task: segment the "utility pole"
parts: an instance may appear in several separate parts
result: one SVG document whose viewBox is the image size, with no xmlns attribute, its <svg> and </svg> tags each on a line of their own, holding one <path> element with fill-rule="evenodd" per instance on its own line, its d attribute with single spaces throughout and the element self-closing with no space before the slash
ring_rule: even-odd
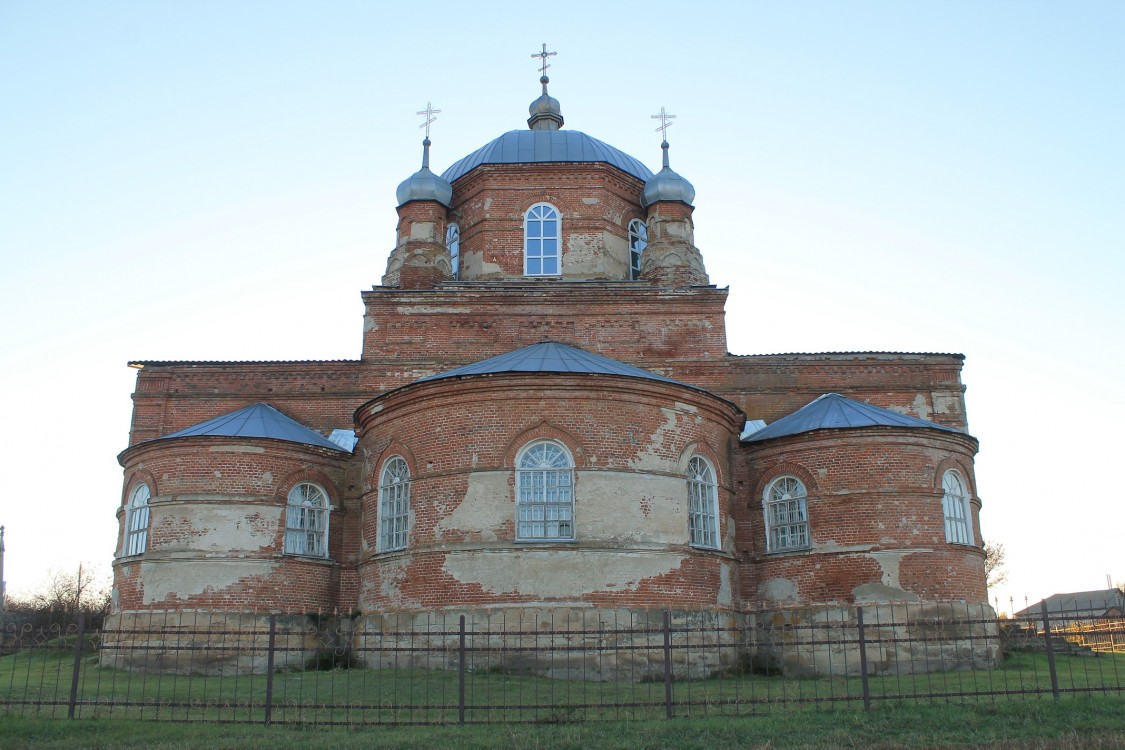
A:
<svg viewBox="0 0 1125 750">
<path fill-rule="evenodd" d="M 3 573 L 4 549 L 4 527 L 0 524 L 0 613 L 6 611 L 5 596 L 5 585 Z"/>
</svg>

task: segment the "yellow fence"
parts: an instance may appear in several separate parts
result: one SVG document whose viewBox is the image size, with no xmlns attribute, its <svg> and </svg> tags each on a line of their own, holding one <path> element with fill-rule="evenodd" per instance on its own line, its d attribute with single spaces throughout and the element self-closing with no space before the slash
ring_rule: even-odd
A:
<svg viewBox="0 0 1125 750">
<path fill-rule="evenodd" d="M 1111 653 L 1125 653 L 1125 631 L 1120 620 L 1114 620 L 1083 624 L 1077 624 L 1062 628 L 1058 632 L 1071 642 L 1096 652 Z"/>
</svg>

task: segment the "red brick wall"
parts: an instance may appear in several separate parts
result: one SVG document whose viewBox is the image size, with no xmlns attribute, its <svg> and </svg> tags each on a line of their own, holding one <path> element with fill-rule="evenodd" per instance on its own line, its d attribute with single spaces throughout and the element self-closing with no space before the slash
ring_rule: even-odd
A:
<svg viewBox="0 0 1125 750">
<path fill-rule="evenodd" d="M 524 214 L 536 203 L 549 203 L 561 212 L 562 230 L 562 270 L 570 278 L 629 279 L 627 229 L 630 219 L 645 219 L 639 201 L 643 185 L 639 180 L 605 164 L 589 163 L 482 165 L 456 182 L 450 216 L 461 228 L 461 255 L 480 253 L 484 263 L 500 267 L 499 274 L 491 270 L 489 277 L 522 278 L 524 273 Z M 603 258 L 601 271 L 574 272 L 587 262 L 577 256 L 588 246 Z M 471 258 L 462 275 L 466 281 L 484 277 Z M 614 235 L 622 241 L 616 251 L 606 248 L 605 234 Z"/>
<path fill-rule="evenodd" d="M 974 491 L 971 506 L 975 547 L 946 543 L 940 477 L 946 468 L 956 466 L 973 489 L 972 462 L 977 442 L 970 437 L 924 429 L 866 428 L 853 430 L 825 430 L 743 446 L 740 458 L 743 485 L 738 488 L 743 502 L 737 503 L 739 549 L 744 556 L 743 597 L 752 608 L 761 599 L 761 586 L 772 579 L 784 579 L 796 584 L 800 603 L 832 601 L 852 603 L 856 586 L 885 582 L 884 570 L 873 553 L 889 553 L 881 559 L 898 570 L 898 587 L 923 599 L 986 601 L 979 523 L 979 502 Z M 794 475 L 806 485 L 811 548 L 807 551 L 767 553 L 762 497 L 768 483 L 780 475 Z"/>
<path fill-rule="evenodd" d="M 644 544 L 579 535 L 575 543 L 515 544 L 515 461 L 520 448 L 536 439 L 552 439 L 566 446 L 576 465 L 575 512 L 579 527 L 602 499 L 595 490 L 598 472 L 683 477 L 687 459 L 700 452 L 716 464 L 721 534 L 729 531 L 732 436 L 742 421 L 734 407 L 707 395 L 672 384 L 611 376 L 509 374 L 422 383 L 376 400 L 361 409 L 360 450 L 366 459 L 370 491 L 363 499 L 366 560 L 361 570 L 364 609 L 418 608 L 546 600 L 550 597 L 489 592 L 476 583 L 459 581 L 444 570 L 449 544 L 501 554 L 532 550 L 580 550 L 627 557 Z M 694 549 L 687 544 L 686 483 L 684 479 L 681 541 L 665 548 L 686 558 L 674 571 L 640 581 L 624 590 L 589 592 L 583 599 L 598 605 L 695 607 L 716 605 L 721 564 L 733 571 L 728 585 L 737 590 L 730 550 L 713 552 Z M 376 554 L 378 527 L 378 473 L 390 455 L 403 455 L 412 469 L 411 502 L 413 517 L 408 551 Z M 464 503 L 471 476 L 477 472 L 507 472 L 504 501 L 510 506 L 495 527 L 438 528 Z M 627 501 L 641 508 L 645 499 L 639 496 Z M 653 508 L 652 513 L 667 513 L 667 508 Z"/>
</svg>

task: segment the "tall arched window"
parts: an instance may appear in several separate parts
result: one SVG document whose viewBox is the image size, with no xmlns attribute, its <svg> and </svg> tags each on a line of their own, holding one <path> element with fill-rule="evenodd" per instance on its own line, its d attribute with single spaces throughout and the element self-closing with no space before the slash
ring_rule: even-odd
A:
<svg viewBox="0 0 1125 750">
<path fill-rule="evenodd" d="M 532 206 L 525 215 L 524 236 L 525 276 L 542 276 L 559 275 L 561 271 L 561 231 L 559 213 L 553 206 L 543 203 Z"/>
<path fill-rule="evenodd" d="M 458 225 L 454 223 L 448 225 L 446 237 L 446 245 L 449 253 L 451 265 L 451 275 L 454 280 L 459 279 L 459 259 L 460 234 Z"/>
<path fill-rule="evenodd" d="M 633 281 L 639 278 L 641 267 L 641 256 L 643 251 L 647 245 L 647 228 L 644 222 L 640 220 L 634 219 L 628 224 L 628 234 L 630 253 L 630 277 Z"/>
<path fill-rule="evenodd" d="M 125 556 L 137 555 L 146 551 L 147 545 L 147 533 L 149 525 L 149 503 L 151 496 L 151 491 L 147 484 L 139 484 L 133 489 L 126 511 L 126 528 L 123 552 Z"/>
<path fill-rule="evenodd" d="M 574 528 L 573 461 L 567 451 L 559 444 L 549 441 L 537 441 L 522 449 L 517 461 L 517 541 L 534 541 L 574 540 Z"/>
<path fill-rule="evenodd" d="M 767 551 L 774 552 L 807 548 L 810 543 L 806 502 L 807 492 L 802 482 L 793 476 L 783 476 L 775 479 L 768 484 L 763 497 L 765 515 L 767 542 Z"/>
<path fill-rule="evenodd" d="M 410 478 L 408 465 L 402 457 L 396 456 L 387 461 L 380 476 L 379 491 L 379 526 L 378 551 L 401 550 L 407 546 L 410 500 Z"/>
<path fill-rule="evenodd" d="M 690 544 L 701 547 L 718 548 L 718 512 L 715 476 L 711 467 L 705 459 L 699 456 L 694 456 L 689 460 L 687 477 L 689 506 L 689 530 Z"/>
<path fill-rule="evenodd" d="M 289 492 L 286 513 L 286 527 L 284 543 L 284 552 L 290 554 L 317 557 L 328 557 L 328 532 L 329 506 L 327 493 L 318 485 L 306 482 L 295 485 Z"/>
<path fill-rule="evenodd" d="M 965 484 L 959 474 L 954 471 L 947 471 L 943 476 L 943 503 L 945 534 L 946 542 L 969 545 L 974 543 L 972 531 L 969 501 L 969 495 L 965 488 Z"/>
</svg>

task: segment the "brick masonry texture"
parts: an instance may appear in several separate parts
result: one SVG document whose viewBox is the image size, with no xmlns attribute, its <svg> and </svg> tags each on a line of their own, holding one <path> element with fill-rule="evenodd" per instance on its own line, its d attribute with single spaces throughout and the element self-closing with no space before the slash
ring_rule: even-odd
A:
<svg viewBox="0 0 1125 750">
<path fill-rule="evenodd" d="M 743 445 L 738 439 L 746 419 L 777 421 L 828 391 L 964 431 L 968 429 L 959 354 L 803 353 L 739 356 L 727 352 L 725 305 L 728 291 L 708 284 L 701 253 L 694 243 L 691 206 L 669 201 L 642 208 L 640 181 L 604 163 L 485 164 L 456 181 L 451 207 L 420 200 L 399 206 L 395 243 L 380 284 L 365 292 L 361 357 L 338 362 L 139 362 L 129 446 L 118 457 L 124 469 L 117 550 L 123 549 L 130 493 L 143 482 L 152 492 L 146 550 L 115 561 L 114 613 L 220 610 L 357 613 L 375 619 L 451 610 L 650 611 L 664 608 L 725 618 L 761 612 L 904 602 L 971 602 L 987 606 L 973 458 L 978 444 L 971 436 L 922 428 L 830 429 Z M 528 543 L 517 538 L 517 462 L 521 449 L 538 440 L 559 445 L 573 459 L 574 540 Z M 419 382 L 422 378 L 544 341 L 571 345 L 675 379 L 680 383 L 584 373 L 503 373 Z M 352 453 L 268 439 L 207 436 L 162 440 L 157 438 L 257 402 L 266 402 L 314 431 L 355 430 L 359 442 Z M 796 476 L 807 486 L 808 549 L 769 552 L 762 497 L 769 483 L 780 476 Z M 327 557 L 313 558 L 284 553 L 288 492 L 303 481 L 321 486 L 329 497 Z M 524 277 L 524 215 L 537 203 L 550 203 L 561 214 L 561 275 Z M 406 548 L 386 550 L 380 537 L 380 475 L 393 456 L 409 466 L 410 496 Z M 689 530 L 688 461 L 700 455 L 712 469 L 717 545 L 693 545 Z M 956 469 L 969 489 L 972 544 L 951 544 L 945 539 L 941 475 Z M 650 243 L 639 280 L 629 280 L 628 223 L 646 220 Z M 443 237 L 452 222 L 460 227 L 460 276 L 455 280 Z"/>
</svg>

